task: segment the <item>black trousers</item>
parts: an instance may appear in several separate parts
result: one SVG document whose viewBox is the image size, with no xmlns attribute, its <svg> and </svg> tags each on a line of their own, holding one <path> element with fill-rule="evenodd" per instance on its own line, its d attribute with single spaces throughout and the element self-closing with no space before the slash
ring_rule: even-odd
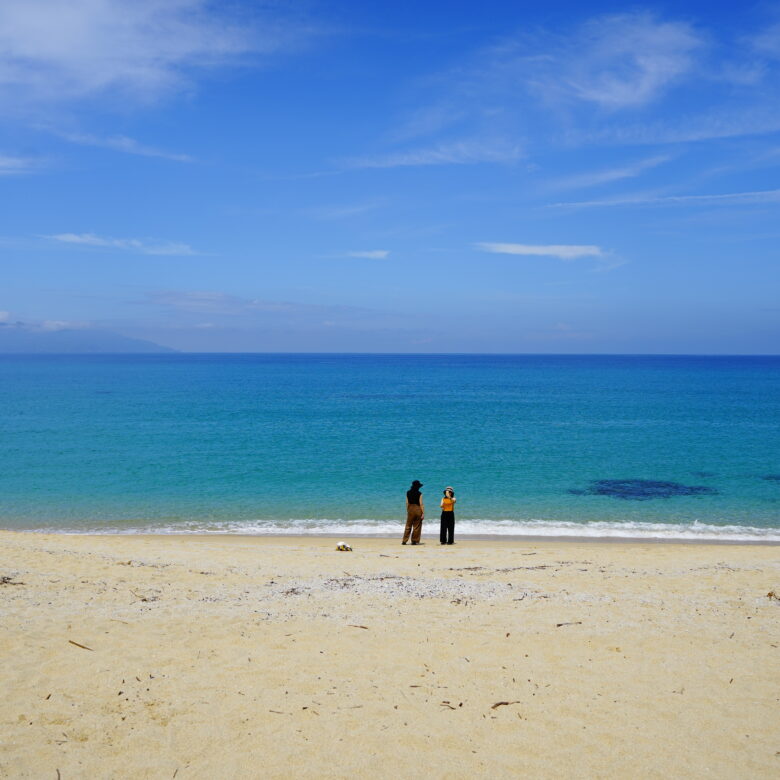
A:
<svg viewBox="0 0 780 780">
<path fill-rule="evenodd" d="M 442 511 L 441 515 L 440 536 L 440 540 L 441 544 L 454 544 L 454 511 Z"/>
</svg>

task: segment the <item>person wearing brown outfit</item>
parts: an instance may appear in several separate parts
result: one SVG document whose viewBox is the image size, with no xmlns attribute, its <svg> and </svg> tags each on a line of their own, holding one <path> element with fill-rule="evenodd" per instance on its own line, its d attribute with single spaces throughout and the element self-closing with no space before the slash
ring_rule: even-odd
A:
<svg viewBox="0 0 780 780">
<path fill-rule="evenodd" d="M 419 480 L 415 480 L 406 494 L 406 500 L 407 518 L 402 543 L 405 546 L 411 535 L 411 544 L 414 545 L 420 544 L 422 525 L 424 518 L 424 502 L 420 489 L 423 485 Z"/>
</svg>

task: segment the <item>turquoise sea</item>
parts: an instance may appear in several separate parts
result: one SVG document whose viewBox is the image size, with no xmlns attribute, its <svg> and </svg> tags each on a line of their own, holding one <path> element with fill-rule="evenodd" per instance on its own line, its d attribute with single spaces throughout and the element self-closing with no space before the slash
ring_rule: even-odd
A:
<svg viewBox="0 0 780 780">
<path fill-rule="evenodd" d="M 453 485 L 458 496 L 456 533 L 621 536 L 780 540 L 780 357 L 241 355 L 174 355 L 112 356 L 0 356 L 0 524 L 3 528 L 117 532 L 372 533 L 399 533 L 404 519 L 404 493 L 412 479 L 421 479 L 428 506 L 427 533 L 438 533 L 438 503 L 443 487 Z"/>
</svg>

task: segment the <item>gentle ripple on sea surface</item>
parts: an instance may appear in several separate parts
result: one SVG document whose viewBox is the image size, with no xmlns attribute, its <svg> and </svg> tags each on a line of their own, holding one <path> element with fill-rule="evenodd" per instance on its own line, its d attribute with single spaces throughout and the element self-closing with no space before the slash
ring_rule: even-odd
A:
<svg viewBox="0 0 780 780">
<path fill-rule="evenodd" d="M 456 487 L 458 532 L 658 536 L 780 538 L 780 357 L 235 355 L 130 355 L 126 356 L 0 356 L 0 525 L 9 528 L 126 531 L 334 532 L 389 533 L 396 529 L 404 514 L 404 492 L 414 477 L 425 482 L 429 529 L 435 524 L 442 487 Z"/>
</svg>

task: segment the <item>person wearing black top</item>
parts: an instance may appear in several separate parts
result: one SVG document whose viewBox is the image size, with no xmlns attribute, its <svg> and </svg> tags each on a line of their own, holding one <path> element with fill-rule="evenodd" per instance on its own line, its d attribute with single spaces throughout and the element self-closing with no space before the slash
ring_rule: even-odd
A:
<svg viewBox="0 0 780 780">
<path fill-rule="evenodd" d="M 416 545 L 420 543 L 422 525 L 424 518 L 424 502 L 420 488 L 424 485 L 418 480 L 414 480 L 406 494 L 406 500 L 407 518 L 402 543 L 404 546 L 411 536 L 411 544 Z"/>
</svg>

